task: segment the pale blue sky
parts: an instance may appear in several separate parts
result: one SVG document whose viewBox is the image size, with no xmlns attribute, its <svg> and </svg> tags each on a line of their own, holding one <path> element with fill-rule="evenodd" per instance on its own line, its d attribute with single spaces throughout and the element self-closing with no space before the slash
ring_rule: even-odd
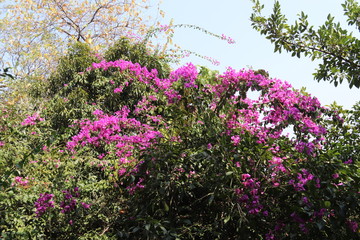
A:
<svg viewBox="0 0 360 240">
<path fill-rule="evenodd" d="M 209 0 L 164 0 L 161 8 L 165 11 L 167 20 L 174 18 L 174 24 L 192 24 L 197 25 L 217 34 L 230 36 L 236 41 L 236 45 L 230 45 L 225 42 L 195 30 L 184 28 L 175 30 L 175 42 L 185 49 L 220 60 L 221 66 L 214 66 L 209 62 L 194 56 L 183 59 L 182 63 L 192 62 L 197 65 L 203 65 L 222 72 L 229 66 L 236 69 L 252 67 L 254 69 L 266 69 L 272 77 L 278 78 L 289 82 L 296 88 L 306 87 L 307 91 L 318 98 L 323 105 L 330 104 L 334 101 L 349 109 L 355 102 L 360 101 L 360 90 L 355 88 L 350 90 L 346 84 L 335 87 L 328 82 L 316 82 L 313 78 L 312 74 L 318 65 L 307 58 L 298 59 L 285 52 L 281 54 L 273 52 L 273 46 L 261 35 L 251 27 L 250 17 L 252 9 L 252 4 L 250 0 L 225 0 L 221 1 Z M 336 19 L 346 25 L 340 0 L 313 0 L 289 1 L 281 0 L 283 11 L 293 23 L 298 13 L 303 11 L 309 15 L 309 22 L 316 26 L 323 23 L 330 12 Z M 272 8 L 273 1 L 261 0 L 266 5 L 268 13 Z"/>
</svg>

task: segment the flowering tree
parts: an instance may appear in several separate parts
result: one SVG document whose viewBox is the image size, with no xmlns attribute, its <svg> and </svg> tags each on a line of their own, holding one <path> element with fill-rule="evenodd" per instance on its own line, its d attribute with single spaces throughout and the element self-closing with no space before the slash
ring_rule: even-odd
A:
<svg viewBox="0 0 360 240">
<path fill-rule="evenodd" d="M 239 71 L 230 68 L 222 74 L 188 64 L 173 71 L 160 73 L 162 69 L 148 68 L 124 59 L 96 61 L 74 77 L 62 87 L 58 87 L 45 110 L 17 120 L 18 127 L 2 129 L 0 153 L 4 155 L 13 168 L 3 181 L 5 196 L 19 196 L 0 203 L 12 211 L 1 212 L 2 237 L 45 236 L 55 239 L 59 236 L 71 238 L 100 236 L 105 239 L 119 238 L 138 239 L 301 239 L 354 239 L 358 237 L 359 208 L 358 199 L 359 183 L 357 147 L 348 145 L 349 141 L 358 141 L 358 108 L 350 113 L 323 108 L 317 99 L 303 92 L 295 90 L 288 83 L 243 69 Z M 70 119 L 71 125 L 59 135 L 49 113 L 60 99 L 65 109 L 77 109 L 81 114 Z M 30 135 L 22 146 L 33 158 L 20 158 L 25 167 L 20 168 L 4 153 L 17 150 L 10 144 L 15 128 Z M 349 134 L 339 140 L 335 139 L 341 131 Z M 3 111 L 3 119 L 15 116 Z M 82 102 L 75 95 L 84 96 L 86 101 Z"/>
</svg>

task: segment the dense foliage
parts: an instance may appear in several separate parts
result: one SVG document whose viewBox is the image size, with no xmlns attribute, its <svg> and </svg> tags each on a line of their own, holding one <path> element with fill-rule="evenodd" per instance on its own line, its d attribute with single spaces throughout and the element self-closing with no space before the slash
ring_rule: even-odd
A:
<svg viewBox="0 0 360 240">
<path fill-rule="evenodd" d="M 239 71 L 230 68 L 222 74 L 190 63 L 173 71 L 169 70 L 166 59 L 148 53 L 142 46 L 132 45 L 124 39 L 112 47 L 104 57 L 96 56 L 83 44 L 75 45 L 61 61 L 58 70 L 50 76 L 50 85 L 36 86 L 31 90 L 35 101 L 44 101 L 40 107 L 31 112 L 3 102 L 0 114 L 0 185 L 0 230 L 2 239 L 269 239 L 359 239 L 359 145 L 359 106 L 348 112 L 335 105 L 330 109 L 322 107 L 316 98 L 292 88 L 288 83 L 243 69 Z"/>
<path fill-rule="evenodd" d="M 275 52 L 280 52 L 284 50 L 291 53 L 293 57 L 296 56 L 300 58 L 302 55 L 313 60 L 318 59 L 322 61 L 314 75 L 317 81 L 324 80 L 332 83 L 336 86 L 344 80 L 348 82 L 350 88 L 355 87 L 360 89 L 360 40 L 356 37 L 339 23 L 335 22 L 333 17 L 329 14 L 325 23 L 316 30 L 309 24 L 307 15 L 303 12 L 299 15 L 299 19 L 292 25 L 289 24 L 286 17 L 281 11 L 281 7 L 279 1 L 275 1 L 274 5 L 273 12 L 269 17 L 263 17 L 262 12 L 264 7 L 259 0 L 252 0 L 254 3 L 254 12 L 251 17 L 253 27 L 257 30 L 273 43 Z M 344 14 L 347 18 L 348 25 L 360 30 L 360 6 L 357 0 L 346 0 L 342 5 L 344 10 Z"/>
</svg>

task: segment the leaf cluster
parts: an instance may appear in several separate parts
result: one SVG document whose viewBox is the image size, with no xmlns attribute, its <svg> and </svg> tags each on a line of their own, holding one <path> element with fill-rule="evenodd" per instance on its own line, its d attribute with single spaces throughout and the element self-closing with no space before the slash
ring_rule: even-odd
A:
<svg viewBox="0 0 360 240">
<path fill-rule="evenodd" d="M 252 26 L 274 44 L 274 52 L 280 52 L 284 50 L 299 58 L 302 56 L 308 57 L 312 60 L 318 59 L 322 61 L 318 68 L 314 74 L 315 80 L 320 81 L 320 80 L 332 82 L 336 86 L 346 80 L 350 88 L 355 87 L 360 89 L 360 64 L 359 60 L 360 44 L 360 40 L 345 28 L 335 22 L 333 17 L 329 14 L 324 24 L 320 26 L 317 30 L 309 24 L 307 15 L 303 12 L 299 13 L 299 17 L 292 26 L 288 22 L 286 17 L 281 11 L 281 7 L 279 1 L 275 1 L 272 14 L 268 17 L 262 16 L 262 11 L 265 7 L 257 0 L 253 0 L 254 6 L 254 10 L 251 16 Z M 347 0 L 343 5 L 344 13 L 348 18 L 348 24 L 351 25 L 359 26 L 360 8 L 357 2 L 352 0 Z"/>
</svg>

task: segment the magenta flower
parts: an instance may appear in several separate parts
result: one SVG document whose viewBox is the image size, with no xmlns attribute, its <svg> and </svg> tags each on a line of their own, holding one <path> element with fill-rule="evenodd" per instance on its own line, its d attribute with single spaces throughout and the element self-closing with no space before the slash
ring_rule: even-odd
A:
<svg viewBox="0 0 360 240">
<path fill-rule="evenodd" d="M 350 231 L 356 232 L 358 228 L 358 223 L 356 221 L 348 220 L 347 223 L 348 227 L 352 230 Z"/>
<path fill-rule="evenodd" d="M 14 178 L 15 182 L 11 184 L 13 186 L 19 184 L 17 185 L 25 186 L 29 183 L 28 178 L 23 179 L 22 177 L 18 176 L 17 176 Z"/>
<path fill-rule="evenodd" d="M 333 179 L 335 179 L 339 178 L 339 174 L 337 173 L 333 174 L 332 175 Z"/>
<path fill-rule="evenodd" d="M 40 196 L 34 204 L 36 208 L 36 210 L 35 212 L 37 217 L 41 217 L 49 208 L 54 208 L 54 201 L 52 201 L 52 199 L 54 196 L 53 194 L 43 193 L 44 194 L 40 194 Z"/>
<path fill-rule="evenodd" d="M 240 142 L 241 139 L 239 135 L 234 135 L 236 136 L 232 136 L 231 139 L 232 142 L 234 146 L 237 146 Z"/>
<path fill-rule="evenodd" d="M 242 179 L 243 181 L 246 180 L 246 179 L 251 177 L 251 175 L 249 174 L 242 174 Z"/>
<path fill-rule="evenodd" d="M 21 122 L 21 125 L 26 126 L 31 125 L 35 125 L 37 122 L 44 121 L 44 119 L 40 117 L 38 113 L 34 113 L 34 114 L 30 116 L 28 115 L 26 119 L 23 120 L 23 122 Z"/>
<path fill-rule="evenodd" d="M 221 37 L 222 40 L 226 40 L 229 44 L 235 44 L 235 41 L 230 37 L 229 37 L 224 34 L 222 34 Z"/>
<path fill-rule="evenodd" d="M 123 87 L 122 86 L 114 89 L 114 93 L 121 93 L 123 91 Z"/>
<path fill-rule="evenodd" d="M 352 164 L 353 162 L 353 160 L 352 159 L 348 159 L 348 160 L 343 163 L 346 164 Z"/>
<path fill-rule="evenodd" d="M 83 202 L 81 202 L 82 207 L 86 209 L 89 209 L 91 205 L 92 204 L 87 204 Z"/>
</svg>

